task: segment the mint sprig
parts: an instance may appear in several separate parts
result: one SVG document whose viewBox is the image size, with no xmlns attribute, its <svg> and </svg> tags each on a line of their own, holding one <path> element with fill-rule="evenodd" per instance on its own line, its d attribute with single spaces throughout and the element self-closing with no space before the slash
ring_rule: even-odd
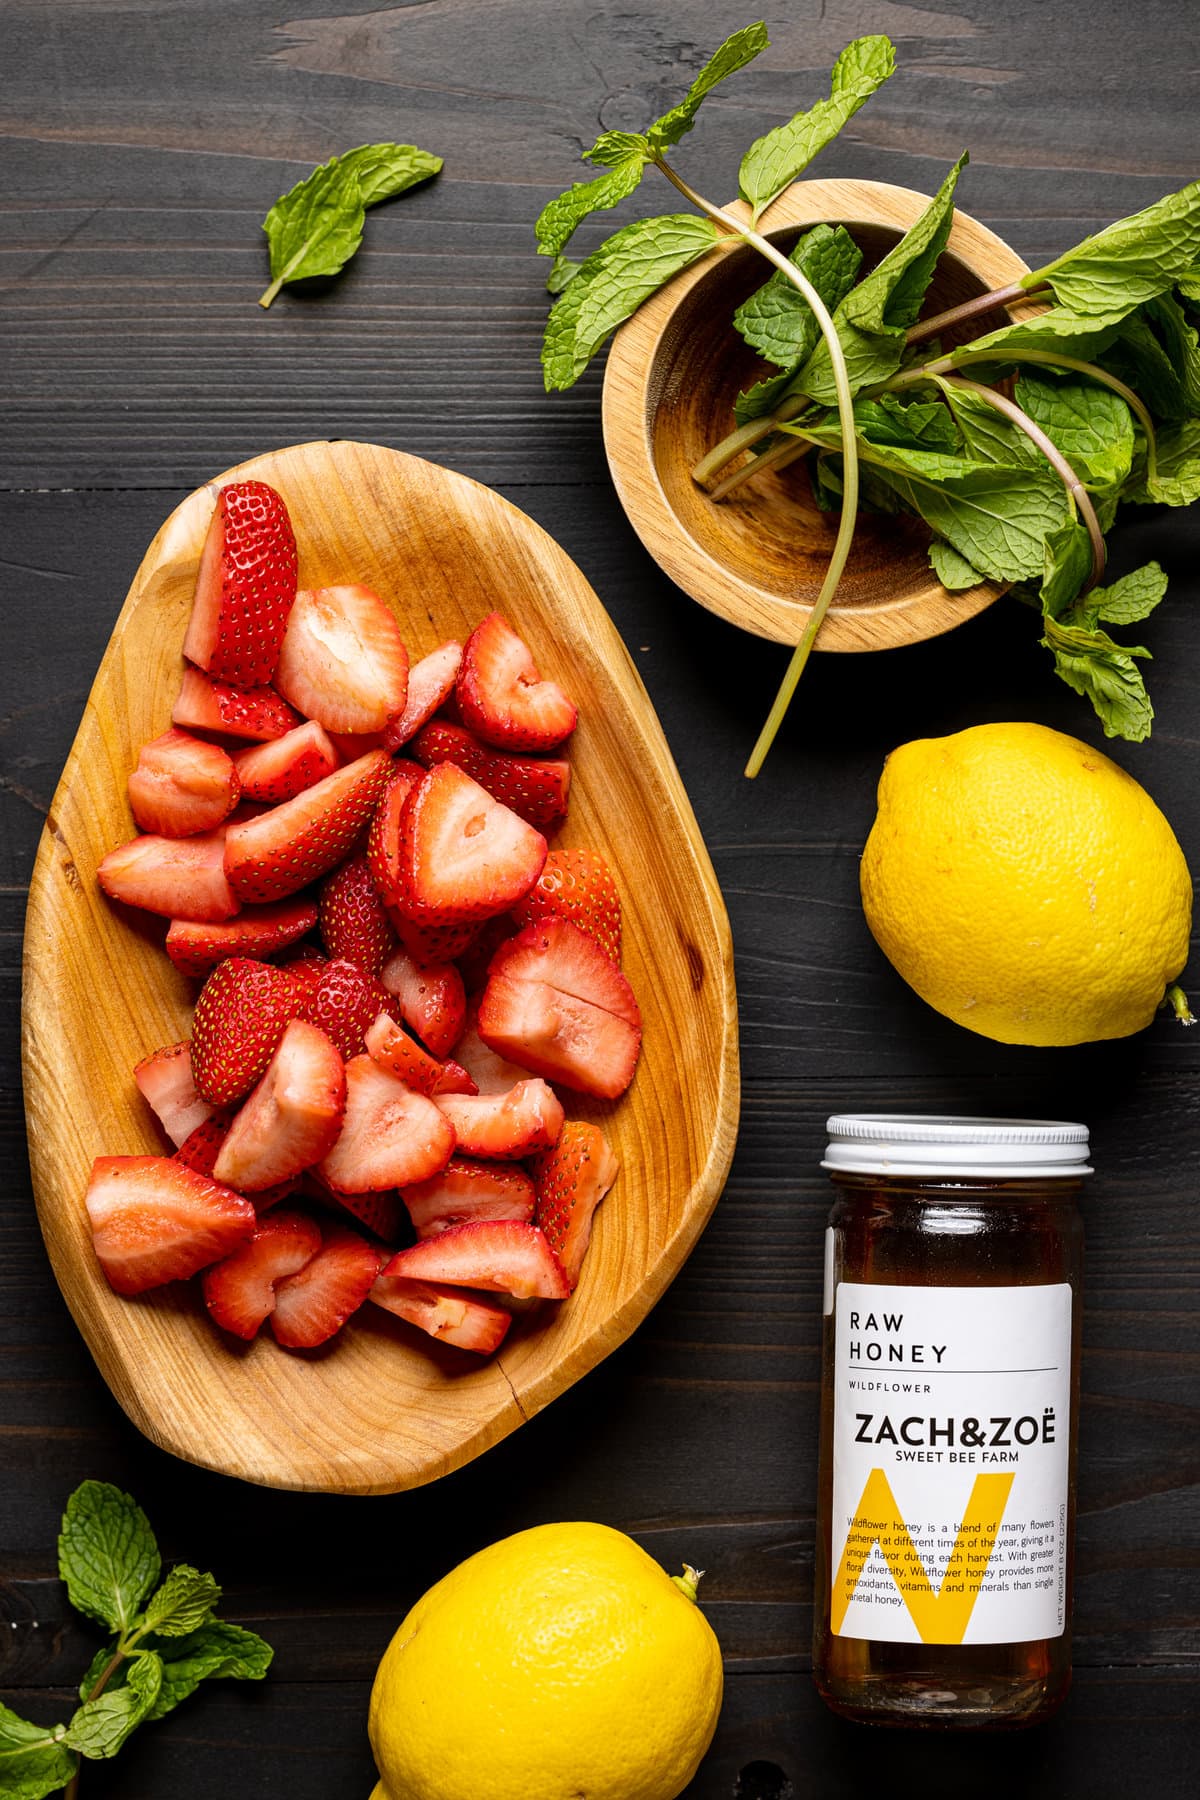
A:
<svg viewBox="0 0 1200 1800">
<path fill-rule="evenodd" d="M 107 1482 L 84 1482 L 68 1500 L 58 1544 L 60 1574 L 74 1607 L 111 1629 L 111 1640 L 96 1653 L 80 1685 L 80 1703 L 67 1723 L 47 1728 L 32 1724 L 0 1705 L 0 1800 L 38 1800 L 63 1788 L 75 1800 L 84 1761 L 115 1757 L 138 1725 L 161 1718 L 207 1678 L 262 1679 L 272 1659 L 272 1648 L 253 1633 L 214 1617 L 221 1590 L 213 1577 L 185 1564 L 176 1565 L 160 1584 L 161 1560 L 152 1527 L 132 1498 Z"/>
</svg>

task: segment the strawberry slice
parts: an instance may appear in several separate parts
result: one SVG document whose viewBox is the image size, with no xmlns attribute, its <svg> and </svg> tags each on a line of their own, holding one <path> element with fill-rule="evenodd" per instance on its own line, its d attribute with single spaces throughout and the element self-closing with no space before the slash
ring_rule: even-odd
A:
<svg viewBox="0 0 1200 1800">
<path fill-rule="evenodd" d="M 391 762 L 385 752 L 375 751 L 320 781 L 292 799 L 255 818 L 228 827 L 225 851 L 225 870 L 231 887 L 240 900 L 266 902 L 284 898 L 327 872 L 347 855 L 369 818 L 381 792 Z"/>
<path fill-rule="evenodd" d="M 422 965 L 453 963 L 472 950 L 480 934 L 481 925 L 476 921 L 444 925 L 417 924 L 394 907 L 387 907 L 387 916 L 400 945 L 415 963 Z"/>
<path fill-rule="evenodd" d="M 574 704 L 557 684 L 541 677 L 529 649 L 500 613 L 492 612 L 479 623 L 465 644 L 456 693 L 463 724 L 487 743 L 508 750 L 549 750 L 563 741 L 574 729 L 578 714 Z"/>
<path fill-rule="evenodd" d="M 290 1021 L 262 1078 L 232 1122 L 213 1169 L 214 1178 L 250 1195 L 292 1178 L 322 1159 L 337 1138 L 345 1103 L 346 1090 L 343 1060 L 326 1033 L 300 1019 Z"/>
<path fill-rule="evenodd" d="M 173 725 L 263 742 L 280 738 L 304 723 L 270 686 L 243 690 L 224 682 L 213 680 L 199 669 L 186 667 L 172 714 Z"/>
<path fill-rule="evenodd" d="M 310 720 L 268 743 L 252 746 L 237 753 L 233 760 L 246 798 L 275 804 L 293 798 L 340 767 L 338 754 L 322 726 Z"/>
<path fill-rule="evenodd" d="M 275 1306 L 269 1318 L 276 1341 L 287 1348 L 311 1348 L 327 1341 L 364 1302 L 379 1272 L 383 1254 L 358 1233 L 337 1223 L 323 1227 L 321 1248 L 297 1273 L 279 1282 L 275 1289 Z"/>
<path fill-rule="evenodd" d="M 348 960 L 358 964 L 367 974 L 376 977 L 395 944 L 395 936 L 374 884 L 366 855 L 350 859 L 325 880 L 320 893 L 320 924 L 322 937 L 331 958 Z"/>
<path fill-rule="evenodd" d="M 419 1238 L 431 1237 L 464 1223 L 496 1219 L 529 1222 L 533 1218 L 536 1202 L 535 1184 L 524 1170 L 481 1162 L 455 1155 L 440 1173 L 423 1183 L 405 1186 L 400 1194 Z"/>
<path fill-rule="evenodd" d="M 322 970 L 315 990 L 305 1003 L 302 1015 L 328 1035 L 346 1061 L 362 1052 L 366 1030 L 388 1002 L 388 996 L 381 986 L 356 963 L 343 959 L 331 961 Z"/>
<path fill-rule="evenodd" d="M 442 1094 L 451 1094 L 474 1095 L 478 1093 L 478 1087 L 466 1069 L 454 1059 L 448 1059 L 443 1066 L 443 1071 L 433 1091 L 434 1096 Z"/>
<path fill-rule="evenodd" d="M 189 660 L 215 677 L 246 690 L 270 683 L 297 588 L 297 556 L 295 540 L 286 505 L 276 491 L 261 481 L 240 481 L 221 487 L 203 550 L 183 653 Z"/>
<path fill-rule="evenodd" d="M 456 958 L 468 993 L 478 992 L 485 986 L 491 962 L 499 946 L 513 937 L 518 929 L 510 912 L 484 921 L 471 945 Z"/>
<path fill-rule="evenodd" d="M 389 1277 L 402 1277 L 503 1292 L 517 1299 L 563 1299 L 570 1291 L 564 1271 L 539 1228 L 527 1223 L 491 1220 L 462 1224 L 398 1253 L 387 1267 Z"/>
<path fill-rule="evenodd" d="M 318 1175 L 339 1194 L 368 1193 L 427 1179 L 445 1166 L 454 1149 L 454 1129 L 431 1100 L 410 1090 L 366 1055 L 355 1057 L 346 1064 L 347 1095 L 345 1119 L 337 1142 L 319 1165 Z"/>
<path fill-rule="evenodd" d="M 205 1302 L 212 1319 L 222 1328 L 242 1338 L 253 1339 L 263 1322 L 275 1309 L 277 1284 L 304 1269 L 321 1248 L 322 1232 L 316 1221 L 298 1211 L 277 1211 L 260 1220 L 251 1238 L 224 1260 L 206 1269 L 201 1279 Z"/>
<path fill-rule="evenodd" d="M 350 1215 L 387 1244 L 394 1246 L 407 1235 L 408 1217 L 398 1192 L 393 1188 L 352 1194 L 335 1192 L 314 1170 L 310 1170 L 304 1180 L 312 1193 L 326 1205 Z"/>
<path fill-rule="evenodd" d="M 453 640 L 447 642 L 412 666 L 409 672 L 407 699 L 403 711 L 389 721 L 384 738 L 384 747 L 393 753 L 406 743 L 426 723 L 453 692 L 462 661 L 462 644 Z"/>
<path fill-rule="evenodd" d="M 454 763 L 492 795 L 533 826 L 547 833 L 567 817 L 571 772 L 569 763 L 563 759 L 521 757 L 491 749 L 462 725 L 437 718 L 421 728 L 409 749 L 418 762 L 429 768 L 442 761 Z"/>
<path fill-rule="evenodd" d="M 532 1165 L 537 1197 L 535 1218 L 565 1270 L 572 1289 L 577 1283 L 590 1238 L 594 1212 L 615 1181 L 620 1166 L 598 1126 L 584 1121 L 567 1121 L 555 1146 L 535 1159 Z"/>
<path fill-rule="evenodd" d="M 415 1033 L 432 1056 L 443 1058 L 453 1049 L 461 1033 L 466 1011 L 465 992 L 461 976 L 452 963 L 418 964 L 405 950 L 396 950 L 384 965 L 380 977 L 381 985 L 394 999 L 404 1024 Z"/>
<path fill-rule="evenodd" d="M 306 985 L 288 970 L 248 958 L 234 957 L 221 962 L 210 974 L 198 998 L 194 1015 L 191 1047 L 192 1069 L 198 1092 L 216 1106 L 229 1106 L 241 1098 L 263 1075 L 290 1020 L 302 1009 Z"/>
<path fill-rule="evenodd" d="M 553 917 L 525 929 L 496 952 L 478 1014 L 478 1032 L 485 1044 L 536 1074 L 598 1097 L 612 1099 L 625 1091 L 633 1077 L 641 1042 L 641 1016 L 630 984 L 593 939 L 567 921 Z"/>
<path fill-rule="evenodd" d="M 174 966 L 186 975 L 204 977 L 218 963 L 234 955 L 264 959 L 301 938 L 316 925 L 318 913 L 316 902 L 298 897 L 271 906 L 246 908 L 237 918 L 227 923 L 207 925 L 185 920 L 173 920 L 166 936 L 165 949 Z"/>
<path fill-rule="evenodd" d="M 190 1042 L 184 1041 L 160 1049 L 137 1063 L 132 1073 L 140 1091 L 157 1116 L 165 1134 L 179 1147 L 196 1129 L 213 1116 L 214 1106 L 198 1094 L 193 1075 Z"/>
<path fill-rule="evenodd" d="M 621 905 L 616 885 L 605 859 L 595 850 L 557 849 L 549 852 L 539 879 L 512 911 L 513 918 L 521 928 L 549 916 L 563 917 L 594 938 L 609 959 L 619 965 L 621 950 Z"/>
<path fill-rule="evenodd" d="M 422 779 L 424 772 L 418 763 L 400 760 L 392 764 L 385 789 L 373 815 L 368 836 L 367 854 L 371 875 L 380 898 L 389 906 L 396 904 L 400 896 L 399 851 L 401 817 L 409 794 Z"/>
<path fill-rule="evenodd" d="M 512 1314 L 504 1306 L 491 1303 L 462 1290 L 434 1283 L 388 1277 L 386 1270 L 375 1282 L 369 1296 L 372 1301 L 442 1342 L 483 1355 L 491 1354 L 499 1345 L 512 1324 Z"/>
<path fill-rule="evenodd" d="M 128 795 L 135 822 L 142 831 L 176 839 L 212 830 L 227 817 L 239 800 L 240 784 L 235 766 L 224 749 L 173 728 L 141 747 L 138 763 L 127 782 Z"/>
<path fill-rule="evenodd" d="M 505 1094 L 528 1076 L 528 1071 L 498 1054 L 482 1041 L 477 1031 L 478 1008 L 474 1003 L 467 1013 L 463 1033 L 454 1047 L 456 1058 L 467 1071 L 480 1094 Z"/>
<path fill-rule="evenodd" d="M 224 864 L 227 828 L 222 826 L 211 832 L 184 838 L 173 838 L 152 834 L 141 835 L 108 853 L 97 867 L 97 881 L 109 898 L 170 918 L 179 917 L 199 923 L 217 923 L 235 916 L 241 906 L 227 879 Z"/>
<path fill-rule="evenodd" d="M 341 764 L 352 762 L 374 749 L 386 748 L 384 731 L 360 733 L 345 733 L 331 732 L 327 734 Z"/>
<path fill-rule="evenodd" d="M 316 720 L 330 732 L 355 734 L 382 731 L 391 717 L 404 711 L 408 686 L 408 656 L 396 619 L 383 600 L 370 589 L 357 584 L 302 591 L 296 596 L 281 647 L 274 681 L 285 698 L 308 718 Z"/>
<path fill-rule="evenodd" d="M 172 1157 L 104 1156 L 95 1159 L 85 1199 L 97 1257 L 114 1291 L 131 1296 L 167 1282 L 184 1279 L 226 1255 L 254 1231 L 256 1216 L 251 1203 L 222 1184 L 200 1175 Z"/>
<path fill-rule="evenodd" d="M 409 794 L 400 821 L 398 909 L 420 924 L 444 924 L 484 918 L 508 910 L 535 882 L 545 862 L 547 846 L 544 837 L 454 765 L 443 762 L 428 772 Z"/>
<path fill-rule="evenodd" d="M 505 1094 L 468 1096 L 447 1094 L 439 1096 L 436 1103 L 454 1127 L 458 1149 L 468 1155 L 499 1159 L 516 1159 L 553 1147 L 563 1129 L 563 1107 L 551 1089 L 540 1079 L 524 1079 Z"/>
<path fill-rule="evenodd" d="M 194 1129 L 175 1152 L 175 1158 L 200 1174 L 212 1176 L 219 1154 L 229 1131 L 230 1121 L 229 1114 L 222 1110 Z M 297 1185 L 294 1179 L 287 1179 L 271 1187 L 257 1190 L 250 1197 L 256 1213 L 260 1216 L 291 1194 Z"/>
<path fill-rule="evenodd" d="M 423 1050 L 385 1011 L 380 1011 L 365 1033 L 365 1048 L 373 1060 L 413 1091 L 431 1096 L 435 1093 L 446 1072 L 446 1065 Z"/>
</svg>

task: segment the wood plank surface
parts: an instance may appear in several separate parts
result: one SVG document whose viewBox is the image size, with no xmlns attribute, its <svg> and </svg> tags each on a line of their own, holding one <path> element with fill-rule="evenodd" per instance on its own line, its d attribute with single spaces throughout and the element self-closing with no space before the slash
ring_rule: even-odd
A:
<svg viewBox="0 0 1200 1800">
<path fill-rule="evenodd" d="M 882 758 L 895 743 L 989 719 L 1034 718 L 1102 744 L 1089 710 L 1053 677 L 1032 616 L 1009 600 L 942 640 L 874 657 L 818 657 L 761 780 L 751 789 L 738 773 L 781 669 L 782 653 L 702 612 L 658 574 L 623 517 L 603 467 L 597 371 L 566 396 L 544 396 L 536 356 L 545 303 L 529 225 L 600 125 L 634 127 L 677 95 L 713 43 L 750 15 L 724 0 L 432 0 L 426 5 L 228 0 L 3 0 L 5 193 L 0 205 L 0 620 L 0 1698 L 37 1718 L 54 1717 L 94 1644 L 54 1581 L 53 1545 L 65 1496 L 86 1475 L 121 1481 L 144 1502 L 168 1553 L 215 1568 L 230 1612 L 278 1644 L 277 1669 L 260 1691 L 215 1685 L 87 1777 L 89 1794 L 193 1800 L 223 1787 L 314 1800 L 369 1791 L 364 1708 L 374 1663 L 408 1602 L 452 1563 L 495 1536 L 544 1520 L 587 1515 L 630 1530 L 663 1561 L 698 1560 L 731 1673 L 721 1730 L 688 1800 L 855 1799 L 879 1788 L 881 1759 L 894 1791 L 1119 1800 L 1149 1785 L 1166 1800 L 1191 1793 L 1200 1683 L 1198 1041 L 1161 1021 L 1136 1040 L 1064 1053 L 1002 1048 L 959 1031 L 921 1005 L 884 962 L 861 921 L 856 874 Z M 260 1492 L 168 1460 L 135 1433 L 104 1388 L 54 1286 L 28 1193 L 17 1058 L 19 941 L 34 846 L 97 663 L 145 543 L 188 488 L 234 460 L 273 445 L 339 433 L 395 444 L 495 483 L 558 538 L 607 605 L 658 710 L 725 893 L 735 936 L 745 1089 L 741 1135 L 727 1192 L 686 1268 L 633 1340 L 518 1434 L 432 1489 L 375 1501 Z M 990 1744 L 856 1729 L 826 1715 L 806 1678 L 815 1479 L 823 1118 L 834 1106 L 1056 1114 L 1092 1124 L 1098 1174 L 1089 1191 L 1074 1692 L 1058 1722 Z M 832 172 L 929 190 L 967 144 L 961 203 L 1034 264 L 1197 173 L 1195 19 L 1189 2 L 802 0 L 770 23 L 773 51 L 711 105 L 680 153 L 700 186 L 730 195 L 739 149 L 795 103 L 815 98 L 832 55 L 855 32 L 885 28 L 897 39 L 901 73 L 843 135 Z M 1157 720 L 1150 743 L 1114 751 L 1157 797 L 1200 867 L 1200 535 L 1193 519 L 1139 509 L 1113 535 L 1117 570 L 1157 556 L 1172 577 L 1168 599 L 1145 628 Z M 365 248 L 345 278 L 261 313 L 263 211 L 318 158 L 384 136 L 410 139 L 448 158 L 440 180 L 369 217 Z M 663 210 L 650 181 L 630 210 Z"/>
</svg>

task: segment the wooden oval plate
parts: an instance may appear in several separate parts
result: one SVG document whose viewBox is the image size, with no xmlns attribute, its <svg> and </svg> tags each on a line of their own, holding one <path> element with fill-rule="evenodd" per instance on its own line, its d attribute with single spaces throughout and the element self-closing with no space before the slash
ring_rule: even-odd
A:
<svg viewBox="0 0 1200 1800">
<path fill-rule="evenodd" d="M 165 521 L 140 567 L 107 648 L 47 820 L 31 885 L 24 953 L 23 1058 L 31 1162 L 40 1222 L 60 1288 L 104 1377 L 128 1415 L 155 1444 L 191 1462 L 262 1485 L 352 1493 L 390 1492 L 425 1483 L 464 1464 L 534 1415 L 623 1341 L 652 1308 L 690 1251 L 720 1194 L 731 1159 L 740 1104 L 736 1012 L 729 924 L 709 859 L 654 710 L 619 636 L 581 572 L 541 528 L 493 491 L 416 458 L 368 444 L 319 442 L 262 455 L 195 492 Z M 624 904 L 626 965 L 644 1013 L 644 1051 L 632 1090 L 613 1107 L 583 1101 L 569 1112 L 603 1119 L 621 1163 L 619 1180 L 601 1209 L 578 1292 L 565 1305 L 517 1323 L 501 1354 L 488 1361 L 432 1344 L 369 1304 L 324 1351 L 289 1355 L 265 1335 L 244 1347 L 216 1331 L 192 1286 L 174 1285 L 132 1302 L 112 1294 L 94 1258 L 83 1198 L 97 1153 L 163 1154 L 161 1137 L 130 1076 L 137 1059 L 188 1034 L 194 991 L 163 955 L 163 921 L 106 903 L 94 875 L 104 851 L 133 834 L 124 786 L 140 745 L 166 728 L 182 670 L 181 645 L 216 485 L 241 476 L 264 479 L 285 495 L 296 528 L 304 586 L 362 580 L 389 599 L 414 657 L 469 629 L 498 605 L 580 704 L 581 722 L 570 750 L 574 773 L 564 844 L 598 847 L 615 871 Z"/>
</svg>

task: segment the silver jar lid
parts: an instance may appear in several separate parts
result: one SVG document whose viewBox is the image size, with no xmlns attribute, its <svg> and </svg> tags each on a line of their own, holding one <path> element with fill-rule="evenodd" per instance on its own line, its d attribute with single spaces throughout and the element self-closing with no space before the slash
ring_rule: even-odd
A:
<svg viewBox="0 0 1200 1800">
<path fill-rule="evenodd" d="M 827 1121 L 829 1141 L 822 1167 L 836 1171 L 887 1176 L 936 1178 L 968 1183 L 973 1179 L 1050 1179 L 1079 1177 L 1093 1172 L 1088 1162 L 1089 1132 L 1084 1124 L 1063 1121 L 880 1113 L 832 1115 Z"/>
</svg>

